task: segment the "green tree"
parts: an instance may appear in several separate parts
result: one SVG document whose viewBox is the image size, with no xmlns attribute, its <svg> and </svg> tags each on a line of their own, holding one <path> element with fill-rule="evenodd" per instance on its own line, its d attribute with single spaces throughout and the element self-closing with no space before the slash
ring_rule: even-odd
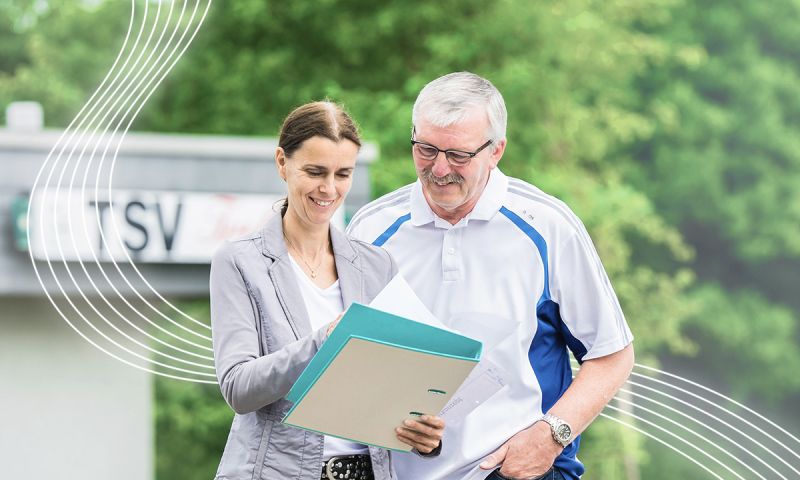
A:
<svg viewBox="0 0 800 480">
<path fill-rule="evenodd" d="M 46 125 L 66 127 L 104 77 L 123 42 L 129 22 L 131 7 L 127 2 L 100 2 L 93 6 L 83 2 L 60 2 L 54 5 L 49 2 L 19 1 L 0 8 L 0 106 L 16 100 L 35 100 L 44 105 Z"/>
<path fill-rule="evenodd" d="M 645 29 L 675 44 L 686 43 L 700 47 L 690 56 L 680 55 L 651 66 L 636 81 L 644 111 L 651 111 L 656 121 L 653 135 L 628 145 L 628 160 L 622 170 L 624 179 L 647 193 L 667 221 L 678 229 L 697 254 L 690 265 L 703 285 L 686 299 L 698 307 L 691 320 L 693 334 L 701 335 L 703 358 L 729 359 L 727 348 L 737 341 L 744 352 L 740 362 L 715 362 L 714 374 L 727 378 L 730 388 L 742 394 L 760 392 L 763 382 L 773 382 L 769 395 L 773 400 L 793 398 L 799 390 L 794 382 L 779 380 L 784 367 L 800 362 L 800 350 L 797 346 L 800 303 L 795 290 L 800 277 L 800 238 L 796 234 L 800 216 L 800 139 L 796 133 L 800 124 L 800 35 L 794 27 L 800 15 L 800 6 L 789 0 L 762 5 L 740 1 L 688 3 L 675 12 L 672 21 Z M 744 381 L 732 365 L 756 365 L 763 373 Z M 775 349 L 774 337 L 788 340 L 778 354 L 765 355 L 763 351 Z"/>
<path fill-rule="evenodd" d="M 238 1 L 215 2 L 195 42 L 143 111 L 133 128 L 143 130 L 274 136 L 284 115 L 299 103 L 326 97 L 343 102 L 361 125 L 366 138 L 381 145 L 381 158 L 372 169 L 374 193 L 379 195 L 415 179 L 409 157 L 410 111 L 415 95 L 426 82 L 449 71 L 466 69 L 489 77 L 504 94 L 509 110 L 509 147 L 500 168 L 532 183 L 568 202 L 591 233 L 635 334 L 638 360 L 648 364 L 673 355 L 694 355 L 727 393 L 787 404 L 798 395 L 797 382 L 783 381 L 782 366 L 798 366 L 797 330 L 800 302 L 794 287 L 800 279 L 800 244 L 795 229 L 800 211 L 797 125 L 800 120 L 798 4 L 790 0 L 763 3 L 666 0 L 564 0 L 479 2 L 475 0 L 403 1 L 330 0 L 311 2 Z M 64 3 L 21 1 L 0 11 L 0 71 L 0 100 L 33 99 L 44 103 L 49 125 L 64 127 L 101 80 L 119 48 L 128 25 L 131 4 L 121 2 Z M 215 389 L 157 379 L 157 461 L 159 478 L 207 478 L 212 474 L 232 415 Z M 641 460 L 646 478 L 668 478 L 675 473 L 666 462 L 686 466 L 661 450 L 644 455 L 640 438 L 610 422 L 598 421 L 585 435 L 581 456 L 590 468 L 586 478 L 617 478 Z M 608 448 L 610 437 L 627 448 Z"/>
</svg>

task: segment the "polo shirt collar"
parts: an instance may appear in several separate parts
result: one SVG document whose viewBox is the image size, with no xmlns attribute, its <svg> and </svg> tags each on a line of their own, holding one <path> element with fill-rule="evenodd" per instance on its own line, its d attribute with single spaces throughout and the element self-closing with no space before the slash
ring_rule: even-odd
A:
<svg viewBox="0 0 800 480">
<path fill-rule="evenodd" d="M 480 198 L 472 211 L 467 216 L 468 220 L 491 220 L 494 215 L 499 211 L 502 206 L 506 196 L 508 185 L 508 177 L 503 174 L 497 167 L 490 172 L 490 176 L 486 186 Z"/>
<path fill-rule="evenodd" d="M 473 210 L 466 216 L 466 220 L 490 220 L 500 209 L 503 205 L 508 186 L 508 178 L 496 167 L 491 172 L 486 186 Z M 416 226 L 421 226 L 433 222 L 438 225 L 445 221 L 437 216 L 430 207 L 422 190 L 421 182 L 418 178 L 413 187 L 411 194 L 411 223 Z"/>
<path fill-rule="evenodd" d="M 425 225 L 434 221 L 436 217 L 426 200 L 422 190 L 421 181 L 418 179 L 413 186 L 411 194 L 411 223 L 416 226 L 420 226 Z"/>
</svg>

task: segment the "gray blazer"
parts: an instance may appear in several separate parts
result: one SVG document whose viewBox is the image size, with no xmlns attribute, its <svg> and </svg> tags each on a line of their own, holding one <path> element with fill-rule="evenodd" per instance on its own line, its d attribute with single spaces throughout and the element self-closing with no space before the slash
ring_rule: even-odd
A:
<svg viewBox="0 0 800 480">
<path fill-rule="evenodd" d="M 214 256 L 211 267 L 211 322 L 216 371 L 223 397 L 236 413 L 215 479 L 243 480 L 274 479 L 318 480 L 321 476 L 324 441 L 322 435 L 288 426 L 279 422 L 292 405 L 283 398 L 327 337 L 325 327 L 312 332 L 307 311 L 284 243 L 281 218 L 277 214 L 261 231 L 245 238 L 226 243 Z M 331 240 L 345 308 L 353 302 L 369 303 L 396 273 L 396 264 L 385 250 L 347 237 L 331 226 Z M 388 451 L 370 447 L 375 479 L 392 479 Z"/>
</svg>

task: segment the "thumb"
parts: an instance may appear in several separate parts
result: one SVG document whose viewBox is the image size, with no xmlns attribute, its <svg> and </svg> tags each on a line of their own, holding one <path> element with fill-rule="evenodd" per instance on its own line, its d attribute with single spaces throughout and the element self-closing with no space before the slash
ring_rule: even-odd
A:
<svg viewBox="0 0 800 480">
<path fill-rule="evenodd" d="M 482 463 L 480 464 L 480 468 L 486 470 L 495 468 L 503 462 L 505 458 L 509 448 L 507 442 L 494 452 L 486 457 Z"/>
</svg>

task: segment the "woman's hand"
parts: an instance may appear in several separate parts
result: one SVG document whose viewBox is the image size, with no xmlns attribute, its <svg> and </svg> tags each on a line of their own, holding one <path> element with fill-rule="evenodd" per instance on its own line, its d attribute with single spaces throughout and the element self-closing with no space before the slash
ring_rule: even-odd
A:
<svg viewBox="0 0 800 480">
<path fill-rule="evenodd" d="M 442 438 L 445 426 L 444 420 L 439 417 L 431 415 L 423 415 L 417 418 L 406 419 L 401 426 L 395 429 L 397 437 L 400 441 L 413 447 L 419 452 L 423 454 L 427 454 L 431 452 L 439 446 Z"/>
<path fill-rule="evenodd" d="M 329 336 L 344 315 L 344 311 L 338 315 L 338 316 L 334 321 L 330 322 L 329 326 L 328 326 L 326 334 Z"/>
</svg>

